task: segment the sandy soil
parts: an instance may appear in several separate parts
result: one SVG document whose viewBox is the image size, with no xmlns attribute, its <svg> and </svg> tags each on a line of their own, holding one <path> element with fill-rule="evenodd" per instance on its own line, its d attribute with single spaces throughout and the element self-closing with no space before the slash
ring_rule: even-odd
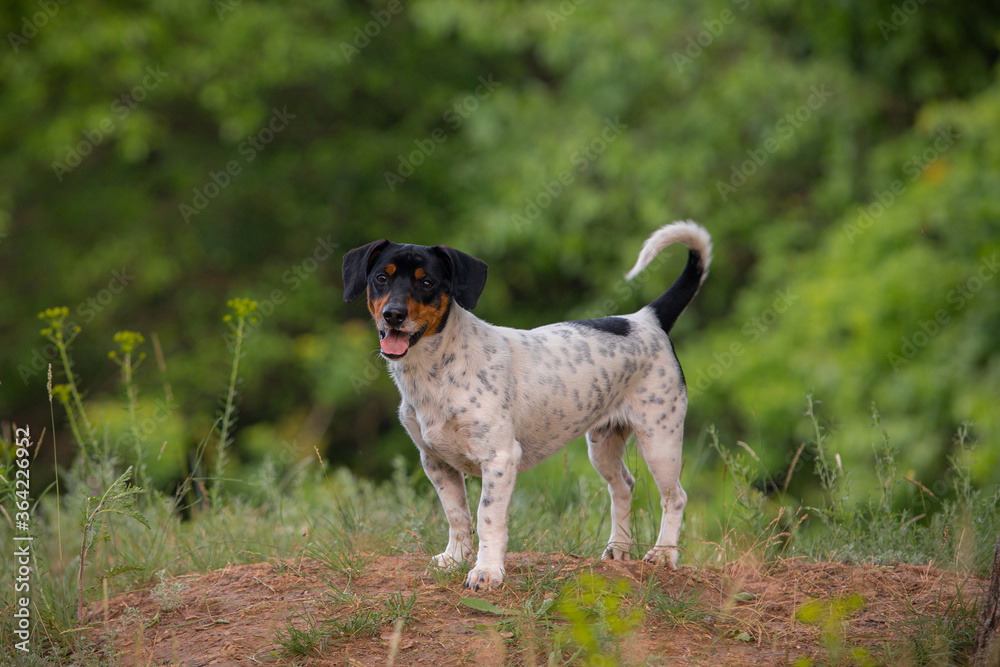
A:
<svg viewBox="0 0 1000 667">
<path fill-rule="evenodd" d="M 613 647 L 625 664 L 716 665 L 789 665 L 804 657 L 825 664 L 854 664 L 845 652 L 857 647 L 868 648 L 873 664 L 901 661 L 913 636 L 928 633 L 934 619 L 943 617 L 957 594 L 968 608 L 983 592 L 986 582 L 931 567 L 899 565 L 893 567 L 785 561 L 768 569 L 742 562 L 717 569 L 682 568 L 673 572 L 639 562 L 599 561 L 564 555 L 516 553 L 507 555 L 508 584 L 492 592 L 473 594 L 463 589 L 460 576 L 429 572 L 424 555 L 371 557 L 358 571 L 337 570 L 309 558 L 240 566 L 167 580 L 176 592 L 171 600 L 142 589 L 91 607 L 96 639 L 115 643 L 121 665 L 234 665 L 241 664 L 350 665 L 473 665 L 547 664 L 551 640 L 539 640 L 537 625 L 471 607 L 461 599 L 475 597 L 512 612 L 522 610 L 530 595 L 533 604 L 542 596 L 535 584 L 544 577 L 563 585 L 583 573 L 593 573 L 609 581 L 627 581 L 631 587 L 653 586 L 691 604 L 678 624 L 647 604 L 640 627 Z M 277 633 L 322 626 L 331 619 L 343 621 L 382 607 L 388 598 L 408 599 L 416 593 L 409 620 L 399 631 L 391 621 L 353 636 L 329 631 L 308 655 L 295 655 L 278 643 Z M 817 623 L 802 622 L 801 609 L 813 599 L 846 600 L 853 594 L 862 596 L 846 609 L 842 623 L 823 613 Z M 569 626 L 558 616 L 548 625 L 551 634 Z M 582 662 L 567 650 L 558 664 Z"/>
</svg>

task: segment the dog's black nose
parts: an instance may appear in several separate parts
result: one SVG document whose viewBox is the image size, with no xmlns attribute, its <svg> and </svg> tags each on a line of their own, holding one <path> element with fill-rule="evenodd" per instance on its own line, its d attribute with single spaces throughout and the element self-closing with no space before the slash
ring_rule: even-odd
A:
<svg viewBox="0 0 1000 667">
<path fill-rule="evenodd" d="M 387 304 L 382 312 L 383 317 L 386 323 L 391 327 L 396 328 L 400 327 L 407 317 L 407 308 L 403 305 L 391 304 Z"/>
</svg>

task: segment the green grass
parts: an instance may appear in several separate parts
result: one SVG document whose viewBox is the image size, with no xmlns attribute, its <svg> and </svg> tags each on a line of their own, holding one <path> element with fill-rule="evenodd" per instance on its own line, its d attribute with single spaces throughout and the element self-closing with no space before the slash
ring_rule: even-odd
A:
<svg viewBox="0 0 1000 667">
<path fill-rule="evenodd" d="M 276 631 L 275 636 L 276 642 L 289 654 L 293 656 L 304 656 L 321 651 L 326 647 L 327 631 L 311 616 L 296 612 L 295 617 L 300 620 L 297 624 L 294 620 L 286 621 L 284 627 Z"/>
<path fill-rule="evenodd" d="M 413 621 L 417 592 L 406 594 L 399 590 L 383 600 L 352 593 L 349 585 L 342 589 L 330 584 L 330 588 L 315 612 L 307 613 L 298 612 L 275 632 L 275 640 L 288 655 L 322 655 L 326 648 L 351 639 L 377 637 L 387 625 L 395 625 L 398 631 Z M 317 617 L 325 619 L 318 622 Z"/>
<path fill-rule="evenodd" d="M 59 343 L 68 383 L 53 387 L 53 404 L 78 441 L 79 455 L 70 467 L 60 471 L 58 486 L 33 490 L 33 617 L 33 664 L 103 664 L 108 655 L 76 619 L 76 606 L 141 587 L 150 588 L 167 612 L 179 594 L 164 578 L 241 563 L 272 562 L 280 572 L 291 558 L 312 557 L 331 572 L 324 617 L 301 614 L 276 632 L 276 640 L 290 656 L 316 654 L 344 638 L 376 635 L 388 625 L 411 622 L 418 595 L 401 591 L 381 601 L 358 596 L 351 584 L 382 554 L 438 553 L 447 541 L 447 523 L 435 494 L 419 468 L 398 459 L 391 479 L 379 482 L 359 479 L 346 470 L 329 468 L 319 457 L 282 468 L 270 461 L 246 475 L 226 453 L 237 412 L 238 360 L 252 364 L 252 345 L 236 346 L 221 414 L 189 461 L 189 475 L 177 494 L 150 489 L 150 461 L 137 446 L 115 447 L 106 426 L 94 419 L 71 372 L 70 344 L 80 332 L 62 332 L 59 309 L 52 309 L 45 335 Z M 712 428 L 688 438 L 683 483 L 690 496 L 682 533 L 682 562 L 704 568 L 748 557 L 765 566 L 786 557 L 876 563 L 930 563 L 983 575 L 1000 525 L 1000 491 L 974 489 L 968 473 L 975 450 L 966 427 L 958 431 L 949 474 L 951 493 L 941 498 L 897 471 L 896 450 L 873 408 L 873 453 L 880 489 L 856 496 L 850 485 L 851 462 L 832 457 L 815 401 L 808 396 L 806 415 L 815 435 L 799 452 L 810 452 L 815 468 L 795 473 L 813 476 L 820 491 L 809 506 L 786 492 L 748 444 L 725 446 Z M 671 626 L 704 623 L 692 585 L 672 594 L 652 585 L 632 586 L 591 576 L 584 569 L 555 566 L 510 574 L 507 584 L 518 596 L 517 608 L 503 608 L 491 626 L 512 656 L 546 656 L 592 664 L 611 664 L 621 659 L 621 642 L 642 623 Z M 582 442 L 519 476 L 511 509 L 509 550 L 600 557 L 609 533 L 609 502 L 604 483 L 591 468 Z M 948 664 L 969 649 L 977 606 L 957 597 L 931 619 L 913 612 L 912 629 L 898 646 L 879 648 L 888 657 L 904 655 L 915 664 Z M 659 496 L 632 444 L 625 458 L 637 481 L 631 520 L 637 558 L 654 542 L 659 521 Z M 133 435 L 155 443 L 161 434 L 138 430 L 136 391 L 139 336 L 132 334 L 113 359 L 123 368 L 124 398 Z M 16 501 L 14 444 L 5 440 L 0 447 L 0 492 L 6 512 Z M 0 587 L 0 646 L 15 643 L 12 586 Z M 125 493 L 130 511 L 95 513 L 95 499 Z M 464 573 L 430 570 L 441 587 L 460 584 Z M 12 544 L 12 513 L 0 516 L 0 542 Z M 0 581 L 14 580 L 12 559 L 0 559 Z M 480 494 L 479 479 L 468 480 L 468 494 L 474 511 Z M 130 466 L 137 466 L 135 476 L 123 476 Z M 146 524 L 128 514 L 138 512 Z"/>
<path fill-rule="evenodd" d="M 913 662 L 920 665 L 933 665 L 952 664 L 962 657 L 969 655 L 974 645 L 975 635 L 979 617 L 979 606 L 966 600 L 959 590 L 955 596 L 947 601 L 939 600 L 933 615 L 924 614 L 912 609 L 908 620 L 909 630 L 906 634 L 907 642 L 903 649 Z"/>
</svg>

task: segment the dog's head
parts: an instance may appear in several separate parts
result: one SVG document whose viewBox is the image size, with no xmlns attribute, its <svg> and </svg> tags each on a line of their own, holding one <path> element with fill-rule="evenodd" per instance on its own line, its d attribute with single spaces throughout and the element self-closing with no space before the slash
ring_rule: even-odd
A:
<svg viewBox="0 0 1000 667">
<path fill-rule="evenodd" d="M 350 302 L 366 290 L 369 310 L 374 318 L 380 339 L 381 352 L 388 359 L 400 359 L 423 337 L 437 334 L 445 327 L 452 301 L 467 309 L 474 308 L 485 285 L 488 266 L 477 258 L 445 246 L 423 246 L 393 243 L 383 239 L 349 251 L 343 260 L 344 300 Z"/>
</svg>

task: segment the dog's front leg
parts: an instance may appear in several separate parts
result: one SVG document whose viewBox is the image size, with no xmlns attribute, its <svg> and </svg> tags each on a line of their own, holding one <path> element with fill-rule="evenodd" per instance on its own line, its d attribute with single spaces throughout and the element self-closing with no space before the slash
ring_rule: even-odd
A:
<svg viewBox="0 0 1000 667">
<path fill-rule="evenodd" d="M 472 522 L 463 474 L 444 461 L 433 455 L 429 446 L 424 440 L 413 409 L 404 401 L 400 408 L 400 420 L 419 450 L 422 465 L 426 474 L 436 491 L 444 509 L 449 525 L 449 539 L 445 551 L 435 556 L 432 561 L 437 566 L 450 569 L 456 567 L 472 555 Z"/>
<path fill-rule="evenodd" d="M 520 445 L 515 441 L 510 446 L 490 451 L 490 456 L 481 463 L 482 481 L 482 492 L 480 500 L 477 521 L 479 533 L 479 550 L 475 565 L 468 575 L 466 587 L 474 590 L 495 588 L 501 584 L 505 575 L 504 561 L 508 542 L 508 513 L 521 455 Z"/>
<path fill-rule="evenodd" d="M 436 490 L 445 512 L 449 525 L 449 539 L 445 551 L 435 556 L 432 560 L 437 566 L 450 569 L 462 564 L 472 553 L 472 521 L 469 509 L 464 477 L 462 473 L 434 456 L 421 449 L 421 461 L 427 476 Z"/>
</svg>

